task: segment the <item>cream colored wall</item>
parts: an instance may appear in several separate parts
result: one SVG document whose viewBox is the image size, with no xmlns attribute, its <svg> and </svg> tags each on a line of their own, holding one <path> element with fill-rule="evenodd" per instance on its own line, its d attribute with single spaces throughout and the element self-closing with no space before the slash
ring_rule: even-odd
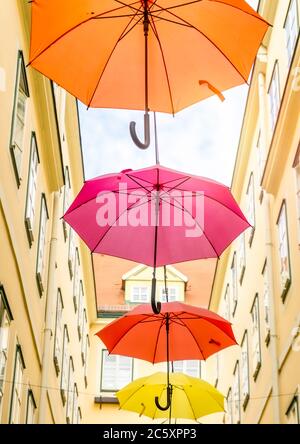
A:
<svg viewBox="0 0 300 444">
<path fill-rule="evenodd" d="M 52 336 L 46 358 L 49 363 L 49 373 L 47 377 L 47 403 L 43 406 L 46 423 L 63 423 L 67 420 L 60 394 L 60 378 L 56 374 L 53 361 L 56 297 L 58 287 L 61 288 L 64 305 L 63 321 L 68 327 L 70 339 L 70 352 L 74 360 L 75 372 L 75 381 L 78 386 L 80 407 L 87 391 L 84 382 L 84 370 L 81 359 L 80 346 L 77 330 L 77 316 L 73 304 L 73 282 L 70 278 L 68 266 L 68 241 L 64 240 L 62 221 L 58 220 L 58 229 L 56 239 L 57 251 L 54 260 L 54 273 L 47 280 L 50 263 L 49 257 L 53 224 L 54 204 L 54 192 L 58 193 L 58 210 L 59 218 L 63 213 L 63 191 L 64 181 L 63 172 L 65 165 L 69 165 L 72 188 L 71 197 L 76 195 L 83 183 L 83 172 L 78 125 L 77 109 L 75 100 L 63 92 L 59 93 L 58 114 L 62 153 L 59 146 L 59 134 L 56 127 L 54 105 L 50 82 L 30 68 L 26 69 L 30 95 L 27 108 L 23 146 L 22 179 L 19 189 L 15 178 L 9 146 L 14 98 L 18 51 L 23 50 L 25 64 L 28 63 L 29 41 L 29 20 L 30 4 L 21 0 L 12 0 L 8 2 L 0 2 L 0 40 L 7 42 L 0 46 L 0 66 L 6 73 L 6 89 L 0 92 L 0 147 L 0 282 L 4 287 L 13 316 L 11 324 L 8 360 L 2 412 L 0 412 L 0 423 L 8 423 L 16 343 L 21 346 L 26 368 L 24 372 L 24 391 L 31 386 L 37 406 L 35 418 L 36 423 L 40 414 L 40 402 L 44 338 L 46 300 L 53 301 L 50 327 Z M 36 132 L 40 163 L 38 167 L 38 181 L 35 206 L 34 241 L 30 249 L 24 223 L 30 151 L 30 140 L 32 131 Z M 49 216 L 47 224 L 45 280 L 45 290 L 41 298 L 36 281 L 36 261 L 39 225 L 41 193 L 45 194 Z M 88 325 L 96 316 L 93 274 L 90 254 L 85 247 L 77 238 L 85 296 L 84 304 L 87 310 Z M 26 397 L 23 396 L 21 411 L 21 422 L 25 422 Z M 52 291 L 48 293 L 47 286 L 51 280 Z M 85 413 L 82 408 L 83 420 Z"/>
<path fill-rule="evenodd" d="M 279 0 L 276 5 L 261 1 L 261 10 L 268 12 L 267 19 L 274 18 L 274 26 L 264 41 L 268 48 L 267 64 L 257 60 L 249 94 L 248 103 L 233 180 L 233 191 L 243 209 L 246 210 L 246 193 L 250 172 L 254 171 L 256 211 L 256 226 L 252 246 L 246 248 L 246 269 L 242 286 L 238 286 L 238 306 L 232 321 L 238 343 L 241 342 L 244 331 L 248 331 L 249 346 L 250 400 L 244 412 L 242 408 L 242 423 L 270 423 L 279 422 L 286 423 L 286 412 L 300 381 L 300 353 L 292 350 L 293 339 L 291 332 L 300 322 L 300 310 L 299 291 L 300 287 L 299 264 L 299 246 L 295 172 L 293 168 L 293 163 L 300 139 L 300 92 L 293 90 L 294 70 L 300 63 L 300 49 L 298 43 L 290 73 L 288 73 L 285 37 L 283 26 L 289 1 Z M 266 96 L 276 59 L 279 61 L 282 106 L 274 136 L 269 124 L 262 127 L 262 113 L 258 97 L 258 72 L 265 74 L 265 99 L 267 118 L 270 111 Z M 292 282 L 284 303 L 281 298 L 277 222 L 280 209 L 284 199 L 286 199 Z M 273 264 L 272 275 L 274 295 L 275 327 L 268 346 L 265 342 L 264 325 L 262 270 L 267 254 L 269 248 Z M 231 281 L 230 270 L 233 253 L 237 248 L 236 241 L 223 256 L 218 266 L 211 298 L 210 308 L 224 314 L 223 301 L 227 283 Z M 253 376 L 251 333 L 251 308 L 256 292 L 259 296 L 260 312 L 260 331 L 262 355 L 262 365 L 255 382 Z M 241 349 L 237 346 L 220 353 L 221 371 L 218 388 L 226 395 L 233 382 L 233 372 L 236 360 L 241 358 Z M 260 127 L 265 135 L 269 153 L 261 188 L 258 170 L 257 150 L 256 145 Z M 209 360 L 207 367 L 207 373 L 213 381 L 215 362 Z M 270 220 L 271 246 L 267 237 L 268 220 L 265 215 L 269 213 Z M 279 393 L 276 393 L 276 381 L 278 377 Z M 279 371 L 275 369 L 279 362 Z M 279 410 L 279 419 L 275 413 Z"/>
</svg>

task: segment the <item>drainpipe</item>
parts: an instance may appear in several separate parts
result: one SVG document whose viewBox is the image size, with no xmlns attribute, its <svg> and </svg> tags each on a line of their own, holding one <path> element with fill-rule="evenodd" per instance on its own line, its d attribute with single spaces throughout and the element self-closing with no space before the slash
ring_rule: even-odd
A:
<svg viewBox="0 0 300 444">
<path fill-rule="evenodd" d="M 272 395 L 274 420 L 275 424 L 280 424 L 280 412 L 279 389 L 279 370 L 278 363 L 277 340 L 276 318 L 274 298 L 273 259 L 273 247 L 271 227 L 270 216 L 270 196 L 264 189 L 264 198 L 263 202 L 264 210 L 265 232 L 265 241 L 267 264 L 267 274 L 269 285 L 269 294 L 270 298 L 269 302 L 270 306 L 270 341 L 269 345 L 271 354 L 272 378 Z M 264 155 L 267 155 L 266 150 L 267 148 L 269 125 L 268 119 L 266 111 L 265 76 L 261 71 L 258 75 L 259 103 L 259 108 L 261 127 L 261 141 L 265 151 Z"/>
<path fill-rule="evenodd" d="M 41 391 L 40 396 L 39 407 L 38 424 L 45 424 L 47 407 L 47 387 L 49 379 L 49 373 L 53 346 L 52 341 L 55 310 L 57 290 L 56 277 L 56 267 L 57 236 L 59 216 L 59 192 L 54 192 L 53 205 L 52 230 L 50 243 L 49 260 L 47 283 L 46 302 L 45 317 L 44 338 L 42 362 Z"/>
</svg>

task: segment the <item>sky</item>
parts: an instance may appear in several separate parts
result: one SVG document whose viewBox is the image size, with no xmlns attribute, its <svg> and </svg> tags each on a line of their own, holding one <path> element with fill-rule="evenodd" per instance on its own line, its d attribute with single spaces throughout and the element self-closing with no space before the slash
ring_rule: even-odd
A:
<svg viewBox="0 0 300 444">
<path fill-rule="evenodd" d="M 167 114 L 157 113 L 157 122 L 158 142 L 161 165 L 189 173 L 209 177 L 230 186 L 248 90 L 248 85 L 242 85 L 224 93 L 225 101 L 221 102 L 217 96 L 209 98 L 178 113 L 174 117 Z M 150 166 L 155 164 L 154 136 L 152 131 L 151 138 L 152 142 L 148 150 L 140 150 L 132 143 L 129 131 L 129 122 L 134 119 L 137 123 L 137 131 L 141 138 L 143 127 L 143 112 L 120 110 L 98 109 L 86 109 L 85 105 L 79 104 L 85 172 L 86 179 L 108 173 L 121 171 L 128 168 L 136 169 Z M 256 8 L 257 0 L 250 0 L 247 2 Z M 153 116 L 151 116 L 151 127 L 153 132 Z"/>
</svg>

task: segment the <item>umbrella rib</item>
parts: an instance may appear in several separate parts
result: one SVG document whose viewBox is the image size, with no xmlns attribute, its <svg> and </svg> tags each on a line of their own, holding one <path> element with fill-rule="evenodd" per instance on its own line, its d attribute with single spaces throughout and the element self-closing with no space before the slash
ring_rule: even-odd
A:
<svg viewBox="0 0 300 444">
<path fill-rule="evenodd" d="M 80 204 L 74 208 L 69 212 L 67 211 L 68 216 L 70 214 L 79 208 L 80 208 L 85 205 L 94 200 L 98 196 L 93 196 L 93 197 Z M 102 193 L 101 195 L 103 195 L 111 193 L 122 194 L 118 191 L 120 190 L 110 190 L 112 191 L 107 191 Z M 129 193 L 123 193 L 129 195 L 131 195 L 129 194 L 141 197 L 145 197 Z M 132 188 L 132 190 L 138 190 L 138 188 Z M 151 191 L 148 191 L 149 194 L 147 195 L 151 195 Z M 131 188 L 127 189 L 130 190 L 130 189 Z"/>
<path fill-rule="evenodd" d="M 123 408 L 132 397 L 146 385 L 144 384 L 140 386 L 132 393 L 130 395 L 122 405 L 120 403 L 120 409 Z"/>
<path fill-rule="evenodd" d="M 234 69 L 240 76 L 244 81 L 247 84 L 247 80 L 230 59 L 224 52 L 221 48 L 219 48 L 217 44 L 213 42 L 213 40 L 209 37 L 202 31 L 195 26 L 190 23 L 182 18 L 160 6 L 161 5 L 156 4 L 161 10 L 165 11 L 173 16 L 178 19 L 189 25 L 198 32 L 212 44 L 224 57 L 231 64 Z"/>
<path fill-rule="evenodd" d="M 91 253 L 94 253 L 96 248 L 97 248 L 104 238 L 108 233 L 112 227 L 113 227 L 123 214 L 131 209 L 136 202 L 133 203 L 133 204 L 128 207 L 122 212 L 120 213 L 112 225 L 110 225 L 106 232 L 103 235 L 97 243 L 95 247 L 91 251 Z M 149 203 L 152 199 L 151 199 L 140 205 L 146 204 L 144 203 Z"/>
<path fill-rule="evenodd" d="M 89 108 L 93 100 L 97 90 L 105 71 L 118 44 L 121 40 L 124 34 L 127 30 L 134 19 L 140 11 L 142 7 L 142 3 L 141 6 L 137 9 L 135 14 L 129 21 L 123 30 L 118 39 L 113 47 L 99 76 L 99 78 L 97 82 L 95 87 L 88 104 L 88 108 Z M 138 20 L 132 28 L 138 24 L 140 20 Z"/>
<path fill-rule="evenodd" d="M 189 403 L 190 407 L 194 417 L 194 418 L 196 422 L 197 418 L 196 416 L 190 400 L 188 395 L 185 390 L 185 386 L 183 386 L 183 390 Z"/>
<path fill-rule="evenodd" d="M 106 14 L 125 8 L 123 7 L 129 7 L 140 2 L 136 1 L 133 3 L 128 5 L 124 4 L 120 7 L 112 9 L 113 10 L 103 12 L 88 18 L 88 19 L 84 20 L 76 25 L 72 27 L 59 36 L 53 41 L 45 48 L 32 59 L 29 62 L 27 66 L 31 65 L 34 61 L 38 58 L 46 51 L 64 37 L 82 25 L 98 17 L 102 17 L 100 16 Z"/>
<path fill-rule="evenodd" d="M 150 13 L 151 20 L 150 23 L 150 25 L 157 40 L 159 45 L 162 58 L 167 82 L 170 100 L 171 104 L 172 112 L 173 116 L 175 113 L 173 99 L 172 92 L 171 88 L 169 75 L 165 58 L 164 52 L 162 46 L 162 45 L 157 29 L 152 16 Z"/>
<path fill-rule="evenodd" d="M 155 362 L 155 358 L 157 351 L 158 344 L 160 333 L 162 328 L 165 323 L 165 318 L 163 317 L 161 324 L 159 328 L 156 340 L 154 351 L 152 363 L 153 365 Z"/>
<path fill-rule="evenodd" d="M 166 190 L 166 193 L 169 193 L 175 189 L 177 189 L 178 186 L 182 186 L 181 185 L 191 179 L 189 178 L 191 177 L 186 177 L 185 179 L 181 181 L 178 185 L 175 185 L 168 190 Z M 165 184 L 163 184 L 161 185 L 165 187 Z M 167 188 L 169 188 L 168 186 Z"/>
<path fill-rule="evenodd" d="M 205 237 L 211 246 L 215 253 L 217 258 L 219 259 L 220 257 L 219 253 L 216 250 L 210 239 L 209 239 L 207 235 L 198 222 L 189 211 L 188 211 L 174 198 L 173 198 L 180 207 L 180 208 L 183 213 L 187 213 L 194 221 L 198 226 L 203 233 Z M 174 204 L 170 202 L 166 201 L 164 202 L 168 203 L 176 208 Z"/>
<path fill-rule="evenodd" d="M 148 191 L 147 188 L 138 182 L 139 181 L 134 178 L 132 177 L 135 177 L 131 175 L 127 173 L 126 172 L 126 176 L 134 182 L 139 186 L 149 192 L 149 189 Z M 152 184 L 151 184 L 153 188 L 154 185 Z M 150 191 L 151 194 L 151 191 L 153 191 L 153 189 Z"/>
<path fill-rule="evenodd" d="M 184 321 L 184 325 L 187 329 L 193 338 L 196 344 L 199 349 L 202 356 L 205 361 L 206 359 L 204 355 L 203 351 L 200 346 L 200 345 L 196 339 L 193 333 L 186 323 Z M 177 316 L 174 312 L 174 316 L 177 317 Z"/>
</svg>

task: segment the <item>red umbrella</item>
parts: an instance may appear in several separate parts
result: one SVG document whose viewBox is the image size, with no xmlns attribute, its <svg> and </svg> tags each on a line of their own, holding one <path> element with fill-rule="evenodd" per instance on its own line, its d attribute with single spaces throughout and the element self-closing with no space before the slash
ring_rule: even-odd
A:
<svg viewBox="0 0 300 444">
<path fill-rule="evenodd" d="M 157 165 L 136 171 L 125 170 L 118 174 L 109 174 L 86 181 L 80 192 L 64 216 L 65 221 L 70 224 L 88 246 L 92 252 L 105 254 L 127 259 L 154 267 L 152 301 L 155 297 L 155 273 L 156 267 L 179 262 L 205 258 L 219 257 L 228 245 L 249 226 L 249 224 L 232 195 L 229 188 L 213 180 L 184 173 Z"/>
<path fill-rule="evenodd" d="M 131 311 L 108 325 L 96 334 L 102 340 L 110 353 L 128 356 L 148 361 L 154 363 L 191 359 L 204 360 L 213 354 L 225 348 L 237 344 L 232 329 L 230 322 L 209 310 L 177 302 L 162 303 L 160 314 L 154 314 L 150 304 L 143 304 L 136 307 Z"/>
</svg>

